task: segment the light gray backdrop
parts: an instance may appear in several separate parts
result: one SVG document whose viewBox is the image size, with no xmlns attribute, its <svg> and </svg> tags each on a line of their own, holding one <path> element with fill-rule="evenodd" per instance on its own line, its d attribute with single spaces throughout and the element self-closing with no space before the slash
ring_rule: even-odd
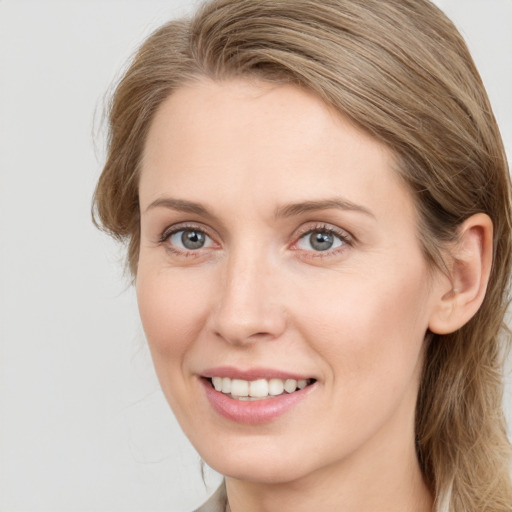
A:
<svg viewBox="0 0 512 512">
<path fill-rule="evenodd" d="M 199 459 L 180 431 L 159 390 L 138 319 L 133 291 L 121 271 L 122 251 L 92 227 L 89 214 L 91 193 L 100 171 L 103 153 L 101 132 L 93 145 L 93 126 L 98 124 L 104 94 L 140 41 L 161 22 L 188 11 L 193 3 L 186 0 L 86 0 L 0 0 L 0 512 L 158 511 L 177 512 L 193 509 L 215 486 L 219 476 L 207 474 L 208 487 L 202 484 Z M 439 4 L 451 15 L 466 36 L 489 92 L 509 151 L 512 155 L 512 0 L 439 0 Z M 512 419 L 510 389 L 506 392 L 508 416 Z"/>
</svg>

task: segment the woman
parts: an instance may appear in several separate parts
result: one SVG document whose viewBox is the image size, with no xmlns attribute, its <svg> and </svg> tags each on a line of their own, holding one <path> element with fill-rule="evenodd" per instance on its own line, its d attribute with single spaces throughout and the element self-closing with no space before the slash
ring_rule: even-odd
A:
<svg viewBox="0 0 512 512">
<path fill-rule="evenodd" d="M 108 159 L 95 194 L 96 221 L 113 236 L 128 241 L 128 263 L 135 280 L 142 321 L 161 386 L 181 426 L 204 460 L 226 477 L 225 486 L 200 510 L 487 511 L 510 511 L 512 496 L 509 472 L 510 453 L 501 406 L 503 358 L 508 341 L 502 331 L 510 274 L 510 184 L 504 148 L 485 91 L 463 40 L 449 20 L 428 0 L 215 0 L 204 5 L 191 20 L 172 21 L 148 37 L 117 87 L 111 105 Z"/>
</svg>

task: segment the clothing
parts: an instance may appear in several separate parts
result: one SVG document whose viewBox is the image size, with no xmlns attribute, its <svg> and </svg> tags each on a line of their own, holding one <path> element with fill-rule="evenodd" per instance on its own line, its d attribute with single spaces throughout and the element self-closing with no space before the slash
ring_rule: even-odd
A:
<svg viewBox="0 0 512 512">
<path fill-rule="evenodd" d="M 222 484 L 208 500 L 208 501 L 194 511 L 195 512 L 224 512 L 230 509 L 227 509 L 227 497 L 225 483 Z"/>
</svg>

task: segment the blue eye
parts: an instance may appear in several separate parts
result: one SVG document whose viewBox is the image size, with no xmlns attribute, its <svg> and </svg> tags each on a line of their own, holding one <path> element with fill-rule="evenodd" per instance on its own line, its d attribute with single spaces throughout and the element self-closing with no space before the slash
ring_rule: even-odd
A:
<svg viewBox="0 0 512 512">
<path fill-rule="evenodd" d="M 180 250 L 187 251 L 192 251 L 209 247 L 213 244 L 211 239 L 207 234 L 200 230 L 191 228 L 187 228 L 185 229 L 181 229 L 166 236 L 166 238 L 170 245 Z"/>
<path fill-rule="evenodd" d="M 304 234 L 297 242 L 297 248 L 301 250 L 313 251 L 318 252 L 322 252 L 338 248 L 347 243 L 346 239 L 342 236 L 335 233 L 331 230 L 327 229 L 315 229 Z"/>
</svg>

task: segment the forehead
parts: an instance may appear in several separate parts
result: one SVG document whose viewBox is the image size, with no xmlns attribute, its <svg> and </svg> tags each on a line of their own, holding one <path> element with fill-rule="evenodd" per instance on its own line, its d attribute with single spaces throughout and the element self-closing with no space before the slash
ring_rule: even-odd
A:
<svg viewBox="0 0 512 512">
<path fill-rule="evenodd" d="M 341 195 L 351 201 L 364 204 L 395 193 L 394 207 L 402 208 L 413 200 L 393 170 L 394 156 L 388 148 L 329 107 L 313 94 L 293 86 L 236 80 L 221 82 L 202 80 L 181 88 L 164 101 L 155 115 L 147 138 L 141 170 L 140 191 L 141 207 L 165 194 L 200 201 L 208 199 L 219 204 L 230 198 L 230 193 L 244 195 L 256 204 L 260 197 L 266 204 L 313 199 L 326 196 Z"/>
</svg>

